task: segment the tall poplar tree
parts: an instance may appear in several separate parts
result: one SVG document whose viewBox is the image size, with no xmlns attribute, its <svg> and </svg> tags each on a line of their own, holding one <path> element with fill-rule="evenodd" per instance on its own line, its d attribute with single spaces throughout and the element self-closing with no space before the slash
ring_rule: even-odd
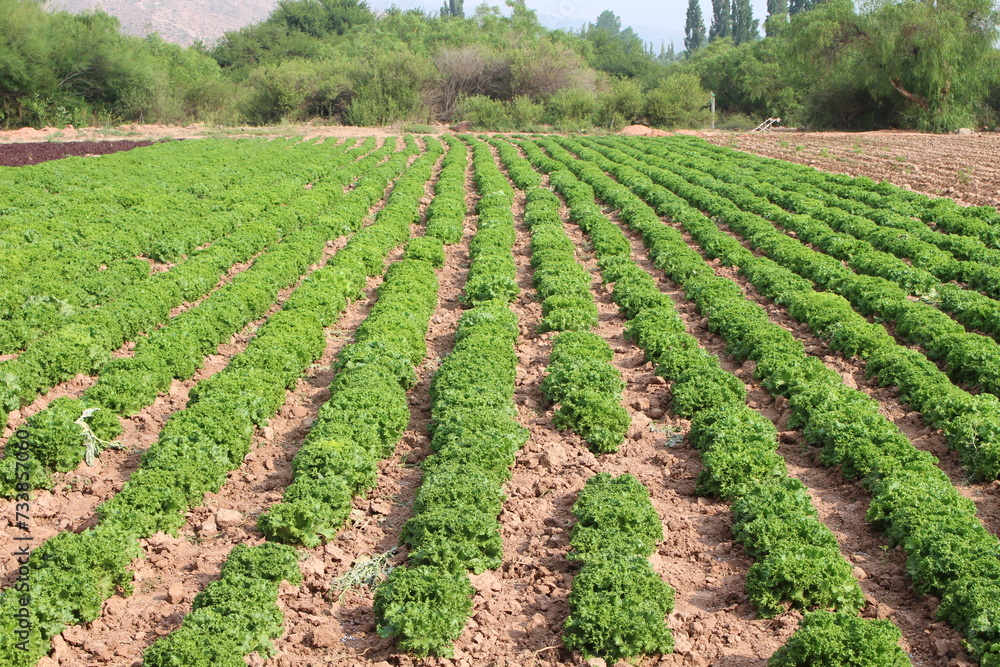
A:
<svg viewBox="0 0 1000 667">
<path fill-rule="evenodd" d="M 753 18 L 752 8 L 749 0 L 733 0 L 732 17 L 733 26 L 732 31 L 733 42 L 737 45 L 757 39 L 760 37 L 758 29 L 759 21 Z"/>
<path fill-rule="evenodd" d="M 706 42 L 706 30 L 699 0 L 689 0 L 686 17 L 684 45 L 687 54 L 691 54 L 698 49 L 704 46 Z"/>
<path fill-rule="evenodd" d="M 731 0 L 712 0 L 713 14 L 711 26 L 709 30 L 709 39 L 713 40 L 717 38 L 732 36 L 732 25 Z"/>
</svg>

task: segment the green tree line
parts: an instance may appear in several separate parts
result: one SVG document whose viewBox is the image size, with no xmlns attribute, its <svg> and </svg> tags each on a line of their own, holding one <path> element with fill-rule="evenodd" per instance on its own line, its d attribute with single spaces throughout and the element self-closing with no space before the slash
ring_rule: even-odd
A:
<svg viewBox="0 0 1000 667">
<path fill-rule="evenodd" d="M 376 14 L 362 0 L 282 0 L 266 20 L 228 33 L 214 45 L 177 46 L 154 36 L 141 38 L 121 34 L 118 20 L 98 10 L 78 15 L 46 11 L 38 0 L 0 0 L 0 122 L 4 127 L 133 122 L 247 124 L 319 121 L 369 126 L 405 122 L 468 122 L 481 129 L 504 130 L 616 128 L 634 121 L 664 127 L 707 125 L 709 91 L 715 92 L 720 110 L 737 125 L 779 115 L 789 124 L 860 129 L 896 126 L 938 131 L 1000 122 L 1000 61 L 996 47 L 997 9 L 992 0 L 871 0 L 857 9 L 850 0 L 769 0 L 763 38 L 748 0 L 711 0 L 711 16 L 704 17 L 699 0 L 689 0 L 682 53 L 662 45 L 657 53 L 609 10 L 579 31 L 546 30 L 523 0 L 507 0 L 506 9 L 483 4 L 468 13 L 462 0 L 445 0 L 438 12 L 393 9 Z"/>
</svg>

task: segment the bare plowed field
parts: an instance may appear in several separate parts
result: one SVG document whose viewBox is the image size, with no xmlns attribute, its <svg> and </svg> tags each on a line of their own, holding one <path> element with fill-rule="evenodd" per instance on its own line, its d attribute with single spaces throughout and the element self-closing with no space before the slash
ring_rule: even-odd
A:
<svg viewBox="0 0 1000 667">
<path fill-rule="evenodd" d="M 969 135 L 937 135 L 890 131 L 852 133 L 832 132 L 779 132 L 767 134 L 704 135 L 713 143 L 765 156 L 809 165 L 821 170 L 888 181 L 896 185 L 934 196 L 947 196 L 963 204 L 1000 206 L 1000 133 L 985 133 Z"/>
</svg>

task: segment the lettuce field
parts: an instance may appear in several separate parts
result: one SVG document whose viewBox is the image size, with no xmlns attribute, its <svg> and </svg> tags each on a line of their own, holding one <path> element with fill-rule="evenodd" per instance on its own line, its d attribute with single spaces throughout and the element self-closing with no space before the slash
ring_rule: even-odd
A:
<svg viewBox="0 0 1000 667">
<path fill-rule="evenodd" d="M 319 140 L 187 140 L 0 170 L 0 478 L 1 532 L 0 665 L 21 666 L 593 665 L 792 666 L 1000 665 L 1000 212 L 736 150 L 691 137 L 444 136 Z"/>
</svg>

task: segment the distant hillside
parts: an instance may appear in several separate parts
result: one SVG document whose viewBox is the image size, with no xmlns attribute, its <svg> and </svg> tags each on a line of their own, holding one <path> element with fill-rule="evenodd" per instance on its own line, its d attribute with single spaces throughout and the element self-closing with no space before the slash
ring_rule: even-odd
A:
<svg viewBox="0 0 1000 667">
<path fill-rule="evenodd" d="M 238 29 L 248 24 L 265 20 L 277 4 L 277 0 L 51 0 L 46 6 L 54 10 L 62 9 L 77 13 L 90 9 L 100 9 L 119 18 L 125 33 L 142 36 L 156 31 L 167 41 L 187 45 L 199 40 L 208 43 L 215 41 L 227 31 Z"/>
</svg>

